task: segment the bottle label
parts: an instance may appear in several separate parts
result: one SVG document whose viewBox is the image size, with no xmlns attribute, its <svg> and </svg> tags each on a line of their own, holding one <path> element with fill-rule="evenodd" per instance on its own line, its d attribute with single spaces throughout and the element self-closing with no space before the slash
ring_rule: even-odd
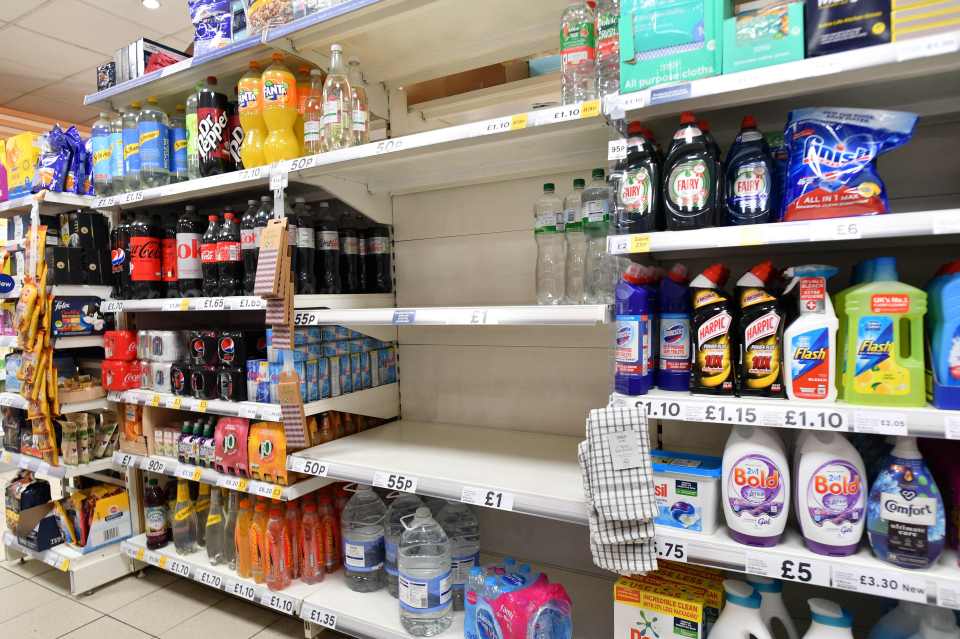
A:
<svg viewBox="0 0 960 639">
<path fill-rule="evenodd" d="M 257 248 L 257 240 L 255 228 L 241 228 L 240 232 L 241 250 L 244 251 L 252 250 Z"/>
<path fill-rule="evenodd" d="M 571 207 L 564 210 L 564 231 L 572 231 L 581 230 L 582 227 L 580 211 L 573 207 Z"/>
<path fill-rule="evenodd" d="M 196 113 L 189 113 L 185 116 L 187 139 L 187 150 L 188 156 L 193 156 L 197 154 L 197 130 L 198 118 Z"/>
<path fill-rule="evenodd" d="M 732 316 L 725 310 L 701 323 L 697 329 L 697 348 L 695 352 L 696 362 L 696 371 L 699 383 L 706 387 L 725 387 L 732 382 L 732 360 L 731 343 L 729 331 L 732 324 Z"/>
<path fill-rule="evenodd" d="M 261 240 L 263 229 L 266 227 L 255 226 L 253 230 L 255 239 L 255 245 L 258 249 L 261 244 Z"/>
<path fill-rule="evenodd" d="M 223 522 L 222 515 L 218 514 L 211 514 L 207 516 L 206 527 L 209 528 Z"/>
<path fill-rule="evenodd" d="M 286 80 L 279 77 L 273 77 L 262 81 L 263 109 L 278 108 L 296 108 L 296 92 L 292 90 L 291 83 Z"/>
<path fill-rule="evenodd" d="M 111 158 L 111 173 L 114 181 L 118 182 L 123 179 L 124 175 L 123 148 L 122 131 L 117 131 L 110 134 Z"/>
<path fill-rule="evenodd" d="M 358 243 L 358 238 L 351 236 L 347 236 L 342 239 L 342 252 L 346 254 L 351 255 L 358 254 L 359 250 Z"/>
<path fill-rule="evenodd" d="M 177 243 L 175 238 L 164 238 L 161 243 L 162 253 L 162 278 L 164 282 L 176 282 L 178 278 L 177 261 L 178 263 L 177 250 Z"/>
<path fill-rule="evenodd" d="M 582 205 L 582 220 L 584 224 L 595 223 L 603 223 L 609 221 L 609 201 L 604 199 L 585 201 Z"/>
<path fill-rule="evenodd" d="M 340 251 L 340 241 L 338 231 L 323 230 L 316 233 L 317 245 L 318 250 L 327 251 Z"/>
<path fill-rule="evenodd" d="M 743 289 L 740 295 L 739 303 L 741 310 L 760 303 L 767 302 L 775 302 L 777 299 L 772 296 L 763 288 L 754 288 L 752 287 Z"/>
<path fill-rule="evenodd" d="M 191 503 L 190 505 L 189 501 L 186 505 L 180 506 L 176 509 L 174 516 L 174 522 L 183 522 L 194 516 L 194 510 Z"/>
<path fill-rule="evenodd" d="M 864 316 L 859 319 L 857 326 L 857 343 L 854 388 L 857 393 L 903 396 L 911 393 L 911 381 L 909 371 L 897 362 L 895 343 L 895 319 L 888 316 Z"/>
<path fill-rule="evenodd" d="M 366 250 L 367 254 L 379 255 L 382 254 L 388 254 L 389 252 L 390 241 L 389 237 L 378 236 L 374 236 L 367 239 L 366 246 Z"/>
<path fill-rule="evenodd" d="M 555 233 L 557 230 L 556 226 L 558 213 L 552 211 L 548 212 L 536 213 L 534 228 L 535 233 Z"/>
<path fill-rule="evenodd" d="M 398 579 L 399 593 L 399 600 L 401 609 L 408 612 L 437 612 L 450 605 L 452 592 L 451 585 L 451 572 L 448 568 L 443 574 L 428 580 L 416 579 L 400 571 Z"/>
<path fill-rule="evenodd" d="M 919 495 L 913 496 L 908 500 L 902 493 L 916 493 L 905 488 L 898 492 L 882 492 L 880 513 L 881 519 L 891 522 L 897 522 L 922 526 L 935 526 L 937 517 L 937 499 L 930 497 L 924 497 Z"/>
<path fill-rule="evenodd" d="M 754 534 L 768 530 L 785 511 L 784 504 L 785 494 L 781 471 L 773 461 L 764 455 L 752 453 L 742 457 L 735 462 L 728 477 L 728 503 L 733 513 L 745 527 L 750 528 Z"/>
<path fill-rule="evenodd" d="M 150 281 L 161 281 L 162 269 L 162 254 L 161 243 L 158 238 L 146 236 L 130 237 L 130 279 L 135 282 Z"/>
<path fill-rule="evenodd" d="M 344 537 L 343 543 L 344 555 L 344 565 L 352 571 L 357 572 L 372 572 L 380 569 L 384 562 L 384 539 L 382 536 L 372 540 L 354 540 Z"/>
<path fill-rule="evenodd" d="M 341 108 L 340 101 L 336 99 L 330 99 L 323 102 L 323 122 L 325 126 L 330 125 L 339 124 L 341 120 Z"/>
<path fill-rule="evenodd" d="M 693 210 L 703 208 L 706 204 L 709 197 L 711 187 L 706 163 L 702 158 L 678 163 L 672 168 L 668 181 L 668 191 L 667 195 L 671 202 L 681 209 Z"/>
<path fill-rule="evenodd" d="M 295 247 L 297 242 L 298 228 L 292 218 L 287 218 L 287 233 L 288 245 L 291 247 Z"/>
<path fill-rule="evenodd" d="M 141 171 L 168 170 L 170 165 L 169 134 L 167 126 L 160 122 L 138 122 L 140 158 Z"/>
<path fill-rule="evenodd" d="M 649 321 L 649 314 L 616 316 L 617 325 L 615 357 L 617 373 L 631 375 L 644 375 L 648 373 L 646 352 L 648 348 L 646 342 L 646 328 Z"/>
<path fill-rule="evenodd" d="M 780 353 L 780 337 L 779 332 L 780 316 L 774 309 L 747 324 L 744 330 L 743 340 L 744 350 L 743 370 L 746 374 L 744 381 L 747 388 L 758 389 L 776 386 L 775 390 L 779 391 Z"/>
<path fill-rule="evenodd" d="M 725 301 L 726 297 L 722 295 L 713 289 L 696 289 L 693 295 L 692 305 L 695 310 L 717 302 Z"/>
<path fill-rule="evenodd" d="M 147 506 L 145 509 L 145 516 L 146 532 L 148 536 L 155 535 L 166 535 L 167 519 L 166 507 L 160 506 Z"/>
<path fill-rule="evenodd" d="M 366 132 L 368 129 L 368 112 L 364 109 L 356 108 L 352 110 L 352 130 L 356 132 Z"/>
<path fill-rule="evenodd" d="M 188 280 L 193 279 L 202 279 L 202 274 L 200 256 L 200 234 L 196 233 L 176 233 L 176 240 L 177 268 L 178 279 Z"/>
<path fill-rule="evenodd" d="M 611 11 L 599 11 L 596 16 L 596 41 L 597 57 L 605 59 L 614 58 L 619 65 L 619 13 Z"/>
<path fill-rule="evenodd" d="M 260 77 L 247 77 L 240 80 L 237 87 L 238 109 L 243 115 L 260 115 L 262 112 L 262 106 L 259 101 L 261 86 Z"/>
<path fill-rule="evenodd" d="M 659 369 L 666 372 L 686 373 L 690 371 L 690 320 L 688 316 L 663 313 L 660 319 L 659 344 Z"/>
<path fill-rule="evenodd" d="M 793 336 L 788 347 L 791 354 L 790 365 L 791 386 L 794 395 L 800 399 L 822 400 L 827 398 L 830 386 L 829 365 L 831 355 L 829 351 L 829 332 L 827 328 L 819 328 Z"/>
<path fill-rule="evenodd" d="M 307 227 L 299 227 L 297 234 L 297 244 L 298 248 L 315 249 L 315 236 L 314 229 Z"/>
<path fill-rule="evenodd" d="M 239 241 L 218 241 L 216 244 L 216 260 L 219 262 L 236 262 L 241 260 L 241 245 Z"/>
<path fill-rule="evenodd" d="M 170 146 L 172 150 L 172 158 L 171 171 L 177 175 L 186 176 L 188 168 L 188 156 L 186 128 L 175 127 L 170 129 Z"/>
<path fill-rule="evenodd" d="M 584 22 L 573 25 L 563 24 L 561 30 L 561 60 L 564 67 L 575 65 L 585 62 L 592 62 L 596 57 L 595 42 L 595 25 L 591 22 Z"/>
<path fill-rule="evenodd" d="M 469 576 L 470 569 L 476 566 L 480 566 L 480 554 L 477 552 L 472 554 L 461 556 L 455 556 L 451 558 L 451 581 L 454 586 L 465 584 Z"/>
<path fill-rule="evenodd" d="M 319 143 L 321 136 L 321 122 L 318 120 L 304 120 L 304 141 L 307 142 Z"/>
<path fill-rule="evenodd" d="M 93 170 L 93 178 L 95 182 L 106 182 L 111 180 L 112 172 L 112 149 L 111 140 L 109 135 L 97 135 L 92 138 Z"/>
<path fill-rule="evenodd" d="M 387 574 L 394 576 L 398 575 L 397 558 L 398 544 L 385 539 L 385 558 L 384 567 Z"/>
<path fill-rule="evenodd" d="M 858 543 L 861 531 L 859 525 L 865 516 L 866 492 L 863 478 L 856 467 L 843 459 L 835 459 L 824 463 L 811 475 L 807 488 L 807 512 L 810 520 L 817 528 L 831 535 L 836 545 L 852 545 Z"/>
<path fill-rule="evenodd" d="M 739 166 L 733 184 L 731 198 L 734 209 L 746 212 L 753 212 L 766 210 L 770 193 L 770 177 L 767 172 L 767 166 L 762 162 L 749 162 Z"/>
<path fill-rule="evenodd" d="M 651 212 L 653 197 L 653 186 L 648 167 L 641 167 L 636 169 L 629 170 L 624 173 L 619 184 L 619 197 L 621 205 L 628 217 L 636 217 L 646 215 Z"/>
<path fill-rule="evenodd" d="M 218 246 L 217 242 L 200 243 L 200 255 L 202 264 L 209 264 L 217 262 Z"/>
<path fill-rule="evenodd" d="M 232 114 L 228 120 L 228 147 L 231 159 L 238 170 L 243 168 L 240 152 L 243 143 L 244 133 L 237 114 Z"/>
<path fill-rule="evenodd" d="M 227 160 L 227 133 L 229 121 L 225 110 L 213 107 L 203 107 L 198 109 L 197 118 L 197 152 L 201 161 L 208 161 L 212 159 Z"/>
<path fill-rule="evenodd" d="M 125 175 L 129 176 L 133 173 L 138 173 L 140 169 L 139 140 L 139 133 L 137 127 L 123 128 L 122 136 L 124 151 L 123 151 Z"/>
</svg>

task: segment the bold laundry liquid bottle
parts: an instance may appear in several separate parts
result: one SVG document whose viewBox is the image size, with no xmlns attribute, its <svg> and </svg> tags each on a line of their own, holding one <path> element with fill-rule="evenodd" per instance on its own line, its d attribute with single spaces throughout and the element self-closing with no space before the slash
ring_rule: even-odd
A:
<svg viewBox="0 0 960 639">
<path fill-rule="evenodd" d="M 765 547 L 774 546 L 778 543 L 786 525 L 790 500 L 791 479 L 783 442 L 773 429 L 761 427 L 734 426 L 725 447 L 722 464 L 722 504 L 729 533 L 735 541 L 748 545 Z"/>
</svg>

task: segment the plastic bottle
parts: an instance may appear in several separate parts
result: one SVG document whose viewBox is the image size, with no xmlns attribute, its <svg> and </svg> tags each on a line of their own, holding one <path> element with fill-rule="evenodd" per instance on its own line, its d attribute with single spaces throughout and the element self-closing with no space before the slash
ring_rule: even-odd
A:
<svg viewBox="0 0 960 639">
<path fill-rule="evenodd" d="M 632 122 L 628 125 L 627 154 L 616 182 L 617 187 L 614 195 L 616 199 L 616 231 L 620 234 L 642 233 L 656 230 L 656 222 L 662 216 L 659 185 L 661 181 L 659 165 L 655 150 L 642 134 L 643 126 L 638 122 Z"/>
<path fill-rule="evenodd" d="M 154 215 L 154 226 L 161 229 L 161 261 L 162 283 L 162 296 L 169 298 L 180 297 L 178 286 L 176 226 L 176 221 L 169 218 L 161 220 L 160 216 Z"/>
<path fill-rule="evenodd" d="M 266 562 L 264 569 L 266 582 L 268 589 L 275 591 L 281 590 L 290 585 L 289 568 L 290 550 L 288 544 L 287 524 L 284 518 L 282 511 L 279 507 L 272 507 L 269 511 L 269 517 L 266 527 L 264 540 L 265 544 L 264 558 Z"/>
<path fill-rule="evenodd" d="M 617 324 L 616 337 L 614 387 L 616 392 L 631 396 L 646 394 L 649 389 L 647 375 L 652 364 L 652 353 L 653 321 L 648 289 L 645 285 L 648 279 L 647 268 L 632 262 L 622 277 L 622 281 L 616 286 L 614 311 Z"/>
<path fill-rule="evenodd" d="M 437 521 L 447 535 L 450 544 L 451 566 L 451 579 L 453 610 L 458 611 L 464 610 L 465 586 L 470 571 L 480 564 L 480 529 L 478 520 L 470 507 L 464 503 L 450 501 L 442 508 L 437 516 Z"/>
<path fill-rule="evenodd" d="M 697 119 L 697 126 L 701 131 L 711 156 L 712 156 L 719 167 L 721 162 L 721 153 L 720 148 L 714 137 L 712 135 L 709 121 L 702 119 Z"/>
<path fill-rule="evenodd" d="M 291 580 L 300 578 L 302 569 L 302 550 L 300 545 L 301 533 L 300 529 L 301 525 L 302 514 L 298 500 L 287 501 L 284 515 L 290 540 L 290 551 L 289 571 Z"/>
<path fill-rule="evenodd" d="M 334 573 L 340 566 L 340 556 L 339 529 L 337 521 L 337 516 L 334 510 L 332 501 L 329 496 L 322 495 L 318 500 L 318 516 L 320 520 L 321 538 L 323 545 L 323 555 L 326 573 Z"/>
<path fill-rule="evenodd" d="M 596 4 L 596 53 L 597 97 L 603 99 L 610 95 L 615 95 L 619 93 L 620 69 L 619 28 L 620 10 L 620 0 L 599 0 Z"/>
<path fill-rule="evenodd" d="M 303 64 L 298 67 L 296 76 L 297 96 L 297 104 L 298 114 L 294 126 L 294 134 L 300 147 L 300 155 L 305 155 L 305 122 L 304 118 L 306 101 L 309 96 L 311 85 L 311 66 Z"/>
<path fill-rule="evenodd" d="M 197 148 L 199 177 L 205 177 L 222 174 L 231 170 L 232 164 L 229 148 L 229 105 L 226 95 L 217 90 L 218 79 L 214 76 L 208 76 L 204 85 L 200 86 L 197 96 Z"/>
<path fill-rule="evenodd" d="M 251 576 L 256 583 L 264 583 L 268 566 L 266 537 L 268 521 L 268 514 L 266 502 L 258 501 L 254 508 L 254 513 L 249 531 L 249 549 L 251 561 Z"/>
<path fill-rule="evenodd" d="M 309 92 L 304 103 L 304 151 L 305 155 L 317 154 L 325 151 L 323 139 L 323 90 L 326 74 L 320 69 L 312 69 L 311 74 L 311 81 L 309 87 Z"/>
<path fill-rule="evenodd" d="M 349 588 L 357 592 L 373 592 L 383 587 L 384 538 L 386 507 L 370 486 L 358 485 L 356 493 L 347 503 L 341 516 L 341 525 L 344 553 L 344 566 L 346 581 Z"/>
<path fill-rule="evenodd" d="M 311 499 L 304 502 L 302 521 L 300 525 L 299 550 L 302 558 L 300 579 L 305 583 L 310 584 L 322 582 L 326 574 L 324 554 L 324 547 L 320 522 L 317 512 L 317 503 Z"/>
<path fill-rule="evenodd" d="M 147 188 L 169 184 L 170 149 L 169 144 L 169 124 L 167 116 L 157 105 L 157 99 L 154 95 L 147 98 L 147 104 L 140 112 L 137 121 L 140 151 L 140 176 L 142 188 Z"/>
<path fill-rule="evenodd" d="M 926 318 L 929 340 L 933 380 L 937 387 L 955 388 L 960 386 L 960 311 L 960 260 L 945 265 L 939 270 L 937 275 L 929 284 L 927 290 L 929 306 Z M 950 403 L 942 407 L 954 409 L 958 407 Z M 936 394 L 933 401 L 938 401 Z"/>
<path fill-rule="evenodd" d="M 167 523 L 168 517 L 166 496 L 163 490 L 159 487 L 156 479 L 149 479 L 145 492 L 144 523 L 145 523 L 147 548 L 153 550 L 165 546 L 169 540 L 167 534 Z"/>
<path fill-rule="evenodd" d="M 770 632 L 760 615 L 761 601 L 760 596 L 751 585 L 739 580 L 725 579 L 723 585 L 725 592 L 725 604 L 711 631 L 711 636 L 726 639 L 773 639 Z"/>
<path fill-rule="evenodd" d="M 258 257 L 257 235 L 255 229 L 255 220 L 259 207 L 257 199 L 251 199 L 247 201 L 248 205 L 240 220 L 240 238 L 243 267 L 243 295 L 253 295 Z"/>
<path fill-rule="evenodd" d="M 476 622 L 476 611 L 478 602 L 482 595 L 484 586 L 485 576 L 484 569 L 479 566 L 474 566 L 469 572 L 465 588 L 464 639 L 479 639 L 479 635 Z"/>
<path fill-rule="evenodd" d="M 432 636 L 442 633 L 452 624 L 451 577 L 450 543 L 442 527 L 432 518 L 429 508 L 421 505 L 413 515 L 405 517 L 401 522 L 405 529 L 402 534 L 398 554 L 400 619 L 405 631 L 414 636 Z"/>
<path fill-rule="evenodd" d="M 212 214 L 207 217 L 209 224 L 201 239 L 200 249 L 202 272 L 202 295 L 208 297 L 214 297 L 219 296 L 219 281 L 218 252 L 217 247 L 220 228 L 219 219 L 217 215 Z"/>
<path fill-rule="evenodd" d="M 95 193 L 101 196 L 113 194 L 113 177 L 112 148 L 110 114 L 106 112 L 101 112 L 98 119 L 94 122 L 91 128 L 91 142 L 93 158 L 93 181 Z"/>
<path fill-rule="evenodd" d="M 347 72 L 342 60 L 342 47 L 338 44 L 332 44 L 331 49 L 331 59 L 330 70 L 324 83 L 323 90 L 323 139 L 326 150 L 330 151 L 350 147 L 353 143 L 352 116 L 352 91 Z"/>
<path fill-rule="evenodd" d="M 696 119 L 692 113 L 685 112 L 681 115 L 680 126 L 674 135 L 670 150 L 663 164 L 662 193 L 667 228 L 671 230 L 681 230 L 707 227 L 713 224 L 719 200 L 716 192 L 718 165 L 702 132 L 697 126 Z"/>
<path fill-rule="evenodd" d="M 206 543 L 206 526 L 211 504 L 211 489 L 209 484 L 204 483 L 200 483 L 198 487 L 198 493 L 194 508 L 197 524 L 197 541 L 199 546 L 203 547 Z"/>
<path fill-rule="evenodd" d="M 736 350 L 735 334 L 731 300 L 722 289 L 729 275 L 729 269 L 722 264 L 712 264 L 690 283 L 693 314 L 691 335 L 692 359 L 690 390 L 695 393 L 733 395 L 735 391 L 735 371 L 733 361 Z"/>
<path fill-rule="evenodd" d="M 127 191 L 137 190 L 141 188 L 138 121 L 141 105 L 140 101 L 134 101 L 122 114 L 122 134 L 124 165 L 125 185 Z"/>
<path fill-rule="evenodd" d="M 271 163 L 296 158 L 300 153 L 300 145 L 294 133 L 293 128 L 298 115 L 297 107 L 298 103 L 295 77 L 283 63 L 284 55 L 276 51 L 272 55 L 272 63 L 261 75 L 262 89 L 261 94 L 263 99 L 262 116 L 268 133 L 263 145 L 264 156 L 267 163 Z"/>
<path fill-rule="evenodd" d="M 778 543 L 786 525 L 790 503 L 791 480 L 783 442 L 775 432 L 767 428 L 743 426 L 734 426 L 725 445 L 722 464 L 722 504 L 729 533 L 736 542 L 752 546 L 769 547 Z"/>
<path fill-rule="evenodd" d="M 340 217 L 339 227 L 341 293 L 361 293 L 359 275 L 359 240 L 354 219 L 347 212 Z"/>
<path fill-rule="evenodd" d="M 782 375 L 783 316 L 773 288 L 774 270 L 772 263 L 768 260 L 755 265 L 737 281 L 737 299 L 739 308 L 736 339 L 739 354 L 737 364 L 740 394 L 746 396 L 783 397 L 784 391 Z"/>
<path fill-rule="evenodd" d="M 240 578 L 252 578 L 252 564 L 253 558 L 250 534 L 252 526 L 253 516 L 251 509 L 251 502 L 247 497 L 239 500 L 239 507 L 233 541 L 235 550 L 236 564 L 236 572 Z"/>
<path fill-rule="evenodd" d="M 169 146 L 170 150 L 170 183 L 180 182 L 189 179 L 188 162 L 188 147 L 185 112 L 185 105 L 177 104 L 175 108 L 175 115 L 170 118 L 169 134 L 170 138 Z"/>
<path fill-rule="evenodd" d="M 826 287 L 826 281 L 838 271 L 833 267 L 817 265 L 806 265 L 786 269 L 785 276 L 791 279 L 781 299 L 788 300 L 787 313 L 792 320 L 784 331 L 783 365 L 785 389 L 788 399 L 819 400 L 833 402 L 836 398 L 836 343 L 838 320 Z M 793 308 L 788 305 L 795 301 Z"/>
<path fill-rule="evenodd" d="M 820 598 L 810 598 L 808 602 L 811 612 L 811 626 L 803 636 L 803 639 L 853 639 L 852 626 L 852 615 L 832 601 Z"/>
<path fill-rule="evenodd" d="M 316 221 L 315 235 L 317 280 L 317 292 L 321 294 L 335 294 L 340 292 L 340 240 L 337 220 L 328 202 L 322 201 L 318 203 L 319 211 Z"/>
<path fill-rule="evenodd" d="M 224 517 L 221 502 L 221 492 L 219 488 L 214 488 L 210 495 L 210 505 L 205 524 L 206 531 L 205 536 L 207 555 L 212 565 L 217 565 L 225 562 L 224 551 Z"/>
<path fill-rule="evenodd" d="M 240 229 L 233 212 L 227 210 L 224 214 L 224 220 L 219 229 L 217 240 L 216 256 L 218 273 L 218 295 L 222 297 L 243 295 L 243 264 L 241 252 Z"/>
<path fill-rule="evenodd" d="M 244 136 L 240 151 L 241 158 L 245 168 L 252 168 L 266 163 L 263 150 L 263 144 L 267 136 L 267 130 L 263 120 L 261 94 L 262 90 L 261 79 L 262 72 L 259 63 L 251 60 L 248 65 L 248 70 L 240 79 L 237 86 L 238 106 L 238 113 Z"/>
<path fill-rule="evenodd" d="M 129 255 L 130 273 L 129 292 L 131 299 L 156 299 L 161 297 L 162 265 L 162 255 L 161 240 L 158 229 L 154 227 L 145 209 L 138 209 L 133 220 L 129 226 Z"/>
<path fill-rule="evenodd" d="M 557 231 L 557 218 L 563 215 L 563 203 L 555 193 L 554 183 L 544 183 L 543 193 L 537 200 L 534 207 L 534 235 L 537 246 L 536 281 L 536 295 L 538 304 L 560 304 L 564 294 L 565 248 L 564 236 Z"/>
<path fill-rule="evenodd" d="M 129 230 L 130 222 L 129 217 L 125 214 L 121 214 L 118 223 L 111 231 L 111 270 L 114 280 L 112 294 L 113 299 L 129 299 L 129 262 L 130 240 Z"/>
<path fill-rule="evenodd" d="M 909 639 L 957 639 L 960 635 L 960 631 L 957 626 L 955 615 L 952 610 L 932 606 L 922 614 L 919 630 Z"/>
<path fill-rule="evenodd" d="M 228 507 L 226 511 L 224 522 L 224 527 L 222 532 L 223 546 L 222 554 L 224 563 L 232 570 L 237 571 L 237 559 L 235 537 L 239 514 L 239 494 L 235 491 L 228 491 Z"/>
<path fill-rule="evenodd" d="M 185 122 L 187 137 L 187 153 L 188 175 L 189 179 L 195 179 L 200 177 L 199 160 L 199 153 L 197 144 L 198 134 L 198 95 L 202 85 L 197 85 L 192 92 L 187 95 L 185 102 Z"/>
<path fill-rule="evenodd" d="M 592 169 L 591 181 L 584 190 L 582 198 L 582 224 L 587 243 L 585 295 L 587 303 L 598 304 L 613 304 L 613 291 L 618 279 L 618 270 L 616 256 L 607 255 L 607 237 L 610 232 L 610 219 L 612 207 L 612 198 L 611 189 L 604 180 L 604 169 Z"/>
<path fill-rule="evenodd" d="M 561 91 L 561 104 L 569 104 L 596 99 L 597 95 L 595 63 L 596 61 L 595 16 L 589 5 L 582 0 L 571 0 L 562 16 L 560 40 L 562 80 Z"/>
<path fill-rule="evenodd" d="M 563 304 L 583 304 L 585 299 L 586 260 L 587 248 L 586 236 L 583 231 L 583 223 L 581 218 L 582 198 L 585 182 L 582 178 L 573 179 L 573 189 L 564 200 L 564 237 L 566 245 L 566 260 L 564 293 Z"/>
<path fill-rule="evenodd" d="M 686 267 L 677 263 L 660 282 L 657 301 L 658 311 L 657 320 L 659 345 L 654 379 L 657 387 L 664 390 L 688 391 L 690 386 L 691 328 L 691 311 L 690 294 Z"/>
<path fill-rule="evenodd" d="M 313 294 L 317 293 L 316 282 L 316 258 L 315 235 L 315 223 L 303 197 L 295 198 L 294 214 L 296 219 L 297 233 L 296 245 L 297 265 L 295 276 L 295 293 L 300 294 Z"/>
<path fill-rule="evenodd" d="M 921 619 L 927 609 L 925 605 L 901 600 L 891 609 L 871 628 L 868 639 L 908 639 L 919 630 Z"/>
<path fill-rule="evenodd" d="M 369 130 L 370 120 L 368 99 L 358 57 L 350 57 L 347 62 L 349 70 L 348 76 L 351 89 L 352 101 L 352 119 L 353 145 L 359 145 L 369 143 Z"/>
<path fill-rule="evenodd" d="M 123 113 L 126 109 L 121 107 L 121 113 L 113 114 L 110 117 L 110 136 L 112 188 L 114 193 L 121 193 L 126 190 L 125 181 L 123 151 Z"/>
<path fill-rule="evenodd" d="M 760 614 L 764 623 L 770 630 L 774 637 L 782 637 L 786 639 L 798 639 L 799 635 L 795 625 L 783 601 L 783 583 L 779 580 L 753 575 L 747 575 L 746 580 L 760 596 L 761 600 Z"/>
<path fill-rule="evenodd" d="M 385 560 L 384 567 L 388 592 L 394 597 L 398 597 L 398 580 L 397 553 L 403 528 L 401 519 L 416 512 L 418 508 L 424 505 L 421 499 L 414 494 L 402 493 L 393 500 L 387 510 L 385 536 Z"/>
<path fill-rule="evenodd" d="M 172 528 L 174 545 L 177 553 L 181 555 L 187 555 L 197 551 L 197 525 L 193 503 L 190 497 L 189 484 L 187 480 L 179 479 L 177 486 L 177 501 L 174 511 Z"/>
<path fill-rule="evenodd" d="M 367 230 L 366 245 L 367 283 L 365 290 L 369 293 L 390 293 L 393 289 L 393 278 L 391 248 L 392 244 L 389 229 L 386 225 L 376 224 Z"/>
<path fill-rule="evenodd" d="M 774 178 L 774 165 L 769 146 L 757 127 L 757 123 L 753 116 L 749 115 L 743 118 L 740 131 L 728 152 L 724 172 L 725 214 L 724 225 L 737 225 L 776 222 L 777 190 Z"/>
</svg>

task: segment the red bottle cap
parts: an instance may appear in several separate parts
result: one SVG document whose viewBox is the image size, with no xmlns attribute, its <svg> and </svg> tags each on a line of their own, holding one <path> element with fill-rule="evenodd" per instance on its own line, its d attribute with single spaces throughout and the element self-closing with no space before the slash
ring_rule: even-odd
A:
<svg viewBox="0 0 960 639">
<path fill-rule="evenodd" d="M 642 265 L 635 263 L 631 263 L 623 275 L 623 280 L 629 283 L 637 285 L 645 283 L 647 279 L 644 272 L 644 268 Z"/>
<path fill-rule="evenodd" d="M 208 221 L 212 222 L 216 222 L 218 220 L 218 216 L 214 214 L 210 214 L 212 215 L 208 215 Z"/>
<path fill-rule="evenodd" d="M 685 284 L 687 280 L 688 271 L 686 266 L 678 263 L 672 267 L 668 274 L 669 279 L 679 284 Z"/>
<path fill-rule="evenodd" d="M 304 504 L 304 512 L 314 512 L 317 510 L 317 506 L 315 502 L 310 501 Z"/>
<path fill-rule="evenodd" d="M 697 121 L 695 116 L 692 112 L 686 111 L 681 114 L 680 121 L 681 125 L 692 124 L 696 124 Z"/>
<path fill-rule="evenodd" d="M 234 220 L 235 216 L 233 212 L 225 212 L 224 217 L 228 220 Z"/>
<path fill-rule="evenodd" d="M 267 510 L 267 506 L 265 502 L 258 502 L 255 507 L 255 511 L 258 512 L 263 512 Z"/>
<path fill-rule="evenodd" d="M 703 276 L 718 286 L 721 287 L 725 285 L 729 276 L 730 271 L 726 266 L 721 263 L 717 263 L 711 265 L 704 270 L 702 274 Z"/>
<path fill-rule="evenodd" d="M 629 123 L 627 131 L 629 135 L 633 136 L 636 135 L 642 135 L 644 130 L 643 126 L 639 121 L 634 121 Z"/>
<path fill-rule="evenodd" d="M 935 274 L 935 277 L 945 275 L 952 274 L 960 272 L 960 260 L 955 260 L 941 266 Z"/>
<path fill-rule="evenodd" d="M 241 499 L 239 502 L 239 506 L 240 508 L 249 509 L 250 507 L 250 500 L 248 499 Z"/>
<path fill-rule="evenodd" d="M 280 508 L 276 507 L 272 507 L 269 512 L 269 516 L 274 518 L 278 518 L 282 517 L 282 512 Z"/>
<path fill-rule="evenodd" d="M 771 261 L 767 260 L 754 266 L 750 271 L 755 276 L 766 285 L 770 280 L 771 275 L 775 270 Z"/>
<path fill-rule="evenodd" d="M 216 76 L 209 76 L 206 78 L 206 82 L 211 85 L 217 85 L 218 81 Z"/>
<path fill-rule="evenodd" d="M 746 115 L 742 120 L 741 125 L 741 129 L 754 129 L 758 128 L 757 122 L 753 115 Z"/>
</svg>

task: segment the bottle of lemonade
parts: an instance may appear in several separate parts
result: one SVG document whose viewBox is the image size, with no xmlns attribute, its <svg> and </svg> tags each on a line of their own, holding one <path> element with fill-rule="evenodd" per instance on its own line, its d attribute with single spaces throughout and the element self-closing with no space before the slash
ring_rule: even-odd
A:
<svg viewBox="0 0 960 639">
<path fill-rule="evenodd" d="M 264 143 L 264 156 L 268 163 L 297 158 L 300 152 L 300 147 L 293 130 L 298 114 L 297 90 L 295 77 L 283 63 L 284 55 L 276 51 L 272 56 L 273 63 L 264 71 L 261 77 L 262 88 L 261 93 L 263 100 L 262 110 L 264 122 L 268 131 L 267 137 Z"/>
<path fill-rule="evenodd" d="M 259 63 L 252 60 L 249 64 L 249 69 L 240 79 L 238 83 L 238 107 L 239 117 L 244 136 L 240 151 L 244 167 L 249 168 L 260 166 L 266 163 L 263 146 L 265 140 L 267 136 L 267 130 L 263 119 L 261 93 L 261 69 Z"/>
</svg>

